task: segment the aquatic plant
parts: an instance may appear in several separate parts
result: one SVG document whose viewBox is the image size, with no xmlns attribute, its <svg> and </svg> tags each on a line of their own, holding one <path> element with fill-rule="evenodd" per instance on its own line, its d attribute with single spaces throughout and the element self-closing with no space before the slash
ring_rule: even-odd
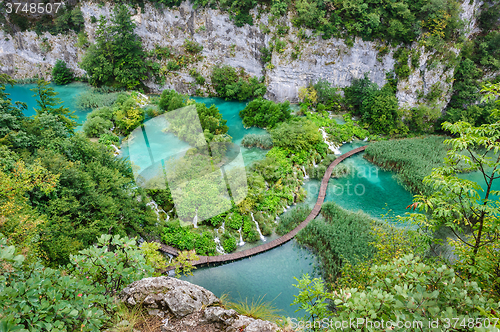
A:
<svg viewBox="0 0 500 332">
<path fill-rule="evenodd" d="M 256 299 L 252 299 L 251 303 L 248 302 L 248 298 L 236 302 L 232 302 L 227 300 L 228 296 L 226 295 L 224 298 L 224 305 L 226 308 L 233 309 L 239 313 L 239 314 L 258 319 L 275 322 L 281 318 L 280 314 L 282 313 L 282 309 L 277 309 L 272 303 L 272 301 L 266 303 L 264 300 L 265 295 Z"/>
<path fill-rule="evenodd" d="M 243 137 L 241 144 L 246 147 L 248 148 L 253 147 L 258 147 L 262 149 L 271 149 L 273 146 L 273 142 L 270 134 L 265 134 L 260 135 L 256 134 L 248 134 Z"/>
<path fill-rule="evenodd" d="M 408 190 L 418 193 L 430 193 L 432 190 L 431 186 L 423 183 L 424 177 L 430 175 L 433 169 L 442 166 L 448 149 L 444 144 L 445 137 L 437 136 L 430 136 L 421 138 L 412 138 L 399 140 L 381 141 L 370 144 L 365 151 L 365 158 L 384 169 L 389 170 L 396 171 L 398 182 L 402 184 Z"/>
<path fill-rule="evenodd" d="M 283 235 L 289 232 L 299 225 L 300 223 L 304 221 L 311 211 L 310 207 L 302 206 L 297 206 L 286 212 L 280 217 L 279 224 L 276 229 L 276 233 L 279 235 Z"/>
</svg>

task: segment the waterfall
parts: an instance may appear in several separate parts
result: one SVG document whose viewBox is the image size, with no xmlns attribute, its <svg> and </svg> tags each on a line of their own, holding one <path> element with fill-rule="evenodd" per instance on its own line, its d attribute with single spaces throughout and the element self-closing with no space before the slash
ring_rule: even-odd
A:
<svg viewBox="0 0 500 332">
<path fill-rule="evenodd" d="M 159 223 L 160 219 L 160 212 L 166 213 L 163 209 L 159 208 L 156 202 L 152 199 L 150 199 L 150 202 L 146 204 L 146 206 L 150 206 L 153 211 L 154 211 L 157 216 L 157 220 Z M 167 220 L 168 222 L 168 219 Z"/>
<path fill-rule="evenodd" d="M 315 158 L 313 158 L 312 162 L 314 167 L 317 168 L 318 166 L 315 161 Z"/>
<path fill-rule="evenodd" d="M 304 172 L 304 177 L 303 178 L 307 180 L 308 178 L 309 180 L 309 177 L 306 172 L 305 170 L 305 166 L 302 166 L 303 174 Z"/>
<path fill-rule="evenodd" d="M 239 234 L 239 238 L 240 238 L 238 245 L 238 246 L 242 246 L 246 244 L 245 243 L 242 238 L 242 234 L 241 232 L 242 228 L 240 227 L 239 231 L 238 229 Z"/>
<path fill-rule="evenodd" d="M 368 141 L 368 137 L 365 137 L 364 141 L 363 139 L 364 142 Z"/>
<path fill-rule="evenodd" d="M 221 254 L 225 254 L 225 252 L 221 244 L 220 240 L 218 236 L 217 235 L 214 239 L 214 241 L 216 244 L 216 251 Z"/>
<path fill-rule="evenodd" d="M 252 211 L 251 214 L 252 219 L 256 225 L 256 228 L 260 237 L 260 238 L 264 243 L 266 240 L 266 239 L 262 234 L 258 223 L 255 219 Z"/>
<path fill-rule="evenodd" d="M 342 154 L 342 153 L 339 149 L 339 147 L 335 146 L 333 143 L 329 142 L 327 138 L 328 136 L 326 132 L 325 132 L 323 128 L 320 128 L 319 130 L 321 133 L 323 137 L 324 141 L 324 143 L 326 143 L 331 151 L 332 151 L 337 155 Z"/>
<path fill-rule="evenodd" d="M 193 219 L 193 224 L 194 228 L 198 228 L 197 223 L 198 222 L 197 209 L 196 210 L 196 214 L 194 218 Z"/>
<path fill-rule="evenodd" d="M 120 154 L 120 149 L 116 146 L 113 144 L 110 145 L 115 149 L 114 155 L 117 156 Z"/>
</svg>

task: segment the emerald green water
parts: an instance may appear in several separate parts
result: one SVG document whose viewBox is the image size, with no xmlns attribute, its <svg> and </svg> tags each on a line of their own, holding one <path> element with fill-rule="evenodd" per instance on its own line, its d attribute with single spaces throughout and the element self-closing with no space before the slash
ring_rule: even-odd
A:
<svg viewBox="0 0 500 332">
<path fill-rule="evenodd" d="M 81 93 L 91 89 L 87 83 L 76 82 L 66 85 L 62 85 L 48 84 L 55 89 L 53 90 L 59 94 L 56 97 L 60 98 L 64 106 L 75 112 L 78 124 L 82 124 L 86 121 L 87 114 L 92 110 L 88 109 L 78 109 L 76 106 L 76 97 Z M 33 97 L 34 92 L 30 91 L 30 89 L 35 88 L 37 84 L 19 84 L 21 85 L 7 86 L 5 91 L 10 94 L 10 98 L 14 101 L 21 101 L 27 103 L 27 109 L 24 115 L 27 116 L 32 116 L 36 114 L 35 108 L 37 105 L 35 96 Z M 81 128 L 80 126 L 77 130 Z"/>
<path fill-rule="evenodd" d="M 193 275 L 184 279 L 209 289 L 218 296 L 228 293 L 233 301 L 248 299 L 248 303 L 264 296 L 264 301 L 272 301 L 276 307 L 283 310 L 283 316 L 300 317 L 303 313 L 294 313 L 295 307 L 289 307 L 298 291 L 291 285 L 295 283 L 294 277 L 300 278 L 305 272 L 315 276 L 317 263 L 314 255 L 308 250 L 299 246 L 293 240 L 272 250 L 250 258 L 218 266 L 205 267 L 195 270 Z M 394 173 L 384 171 L 364 160 L 361 153 L 342 162 L 352 168 L 348 177 L 330 180 L 325 201 L 333 201 L 350 210 L 361 210 L 378 219 L 390 209 L 394 215 L 404 215 L 406 206 L 412 203 L 412 195 L 403 188 L 393 177 Z M 244 129 L 238 114 L 246 105 L 242 102 L 231 102 L 216 98 L 207 98 L 193 97 L 196 101 L 205 103 L 209 106 L 214 103 L 219 109 L 229 128 L 228 134 L 233 137 L 233 142 L 239 145 L 244 135 L 249 133 L 262 134 L 264 130 L 256 128 Z M 79 123 L 83 123 L 89 110 L 75 110 L 75 96 L 89 88 L 87 84 L 75 83 L 66 86 L 54 86 L 65 105 L 76 112 Z M 29 89 L 35 87 L 34 83 L 6 88 L 12 100 L 26 102 L 28 106 L 27 117 L 35 114 L 36 101 Z M 309 191 L 304 204 L 314 206 L 319 190 L 319 180 L 305 181 L 304 187 Z M 243 157 L 246 165 L 263 158 L 267 151 L 256 148 L 248 149 L 242 148 Z M 345 145 L 339 149 L 344 153 L 367 143 L 356 141 Z M 470 173 L 462 176 L 482 184 L 480 173 Z M 158 133 L 171 144 L 178 145 L 186 144 L 183 142 L 174 143 L 175 137 L 168 137 L 159 131 Z M 500 181 L 496 180 L 494 186 L 496 190 L 500 190 Z"/>
</svg>

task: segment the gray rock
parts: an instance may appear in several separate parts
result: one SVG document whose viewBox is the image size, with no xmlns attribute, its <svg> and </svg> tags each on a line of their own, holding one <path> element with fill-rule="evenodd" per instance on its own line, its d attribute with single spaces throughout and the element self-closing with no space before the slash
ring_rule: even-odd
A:
<svg viewBox="0 0 500 332">
<path fill-rule="evenodd" d="M 161 311 L 168 311 L 178 317 L 183 317 L 201 309 L 204 306 L 208 306 L 218 302 L 218 298 L 211 292 L 203 288 L 185 281 L 174 278 L 166 277 L 160 277 L 156 278 L 146 278 L 132 283 L 121 292 L 120 299 L 125 303 L 129 305 L 141 305 L 147 309 L 158 309 Z"/>
<path fill-rule="evenodd" d="M 204 318 L 209 322 L 219 322 L 223 323 L 227 325 L 230 325 L 234 323 L 234 321 L 238 319 L 238 314 L 235 310 L 231 309 L 227 310 L 223 308 L 219 307 L 211 307 L 204 310 Z"/>
<path fill-rule="evenodd" d="M 249 317 L 240 315 L 239 318 L 228 327 L 227 326 L 226 332 L 276 332 L 280 330 L 276 324 L 258 319 L 254 319 Z"/>
</svg>

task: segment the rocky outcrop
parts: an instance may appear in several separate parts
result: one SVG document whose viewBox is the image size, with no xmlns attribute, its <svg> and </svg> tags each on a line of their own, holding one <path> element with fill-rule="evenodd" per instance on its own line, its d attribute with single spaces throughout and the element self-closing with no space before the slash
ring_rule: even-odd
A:
<svg viewBox="0 0 500 332">
<path fill-rule="evenodd" d="M 297 101 L 298 88 L 322 78 L 340 87 L 349 86 L 353 78 L 359 78 L 366 74 L 381 87 L 386 81 L 386 73 L 394 69 L 393 48 L 384 54 L 379 53 L 380 45 L 376 42 L 369 42 L 356 38 L 351 48 L 341 39 L 324 40 L 319 36 L 313 36 L 312 31 L 306 30 L 307 39 L 299 38 L 299 30 L 291 24 L 292 14 L 281 19 L 280 26 L 289 26 L 289 32 L 280 38 L 285 47 L 279 52 L 274 50 L 270 64 L 262 63 L 260 48 L 269 46 L 274 26 L 269 25 L 267 13 L 259 14 L 254 9 L 253 13 L 255 24 L 251 26 L 235 27 L 228 14 L 214 9 L 195 9 L 187 1 L 176 9 L 159 10 L 148 4 L 134 15 L 138 33 L 146 49 L 153 49 L 156 45 L 180 48 L 186 38 L 195 40 L 203 45 L 203 60 L 193 65 L 204 77 L 209 77 L 213 66 L 221 63 L 243 68 L 251 75 L 264 76 L 268 87 L 267 98 L 277 101 Z M 39 37 L 33 32 L 22 32 L 13 36 L 0 33 L 0 71 L 18 78 L 32 77 L 35 73 L 50 79 L 50 70 L 57 59 L 64 59 L 79 76 L 85 73 L 77 66 L 84 52 L 76 46 L 77 38 L 75 34 L 52 36 L 48 33 Z M 430 60 L 433 56 L 422 48 L 418 68 L 414 70 L 408 79 L 399 81 L 397 96 L 402 107 L 412 107 L 418 104 L 421 96 L 426 94 L 439 83 L 442 96 L 438 102 L 443 108 L 449 100 L 454 68 L 438 61 Z M 98 23 L 92 23 L 92 17 L 109 16 L 112 8 L 110 4 L 100 5 L 87 1 L 80 3 L 85 21 L 85 28 L 89 41 L 93 42 Z M 150 88 L 157 91 L 169 87 L 185 93 L 195 93 L 190 83 L 195 80 L 188 74 L 191 67 L 169 74 L 163 87 L 149 81 Z M 462 6 L 462 17 L 467 23 L 467 36 L 473 32 L 480 2 L 465 0 Z M 261 28 L 270 29 L 271 33 L 265 33 Z M 416 42 L 413 48 L 419 48 Z"/>
<path fill-rule="evenodd" d="M 277 332 L 280 328 L 275 324 L 270 322 L 241 315 L 234 310 L 222 308 L 219 299 L 211 292 L 199 286 L 174 278 L 164 277 L 146 278 L 135 282 L 126 287 L 121 293 L 119 297 L 122 302 L 129 306 L 142 306 L 151 315 L 161 319 L 161 332 L 194 331 L 216 332 L 220 331 L 231 332 Z"/>
</svg>

